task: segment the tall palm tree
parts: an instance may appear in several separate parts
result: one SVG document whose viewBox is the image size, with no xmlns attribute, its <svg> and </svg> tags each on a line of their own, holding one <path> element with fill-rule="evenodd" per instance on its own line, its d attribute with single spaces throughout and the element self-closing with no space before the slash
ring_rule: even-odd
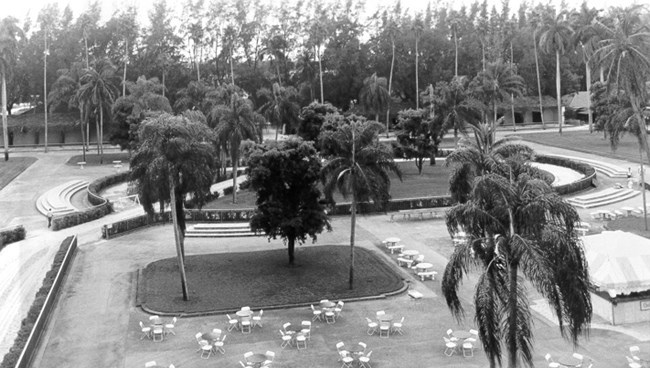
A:
<svg viewBox="0 0 650 368">
<path fill-rule="evenodd" d="M 120 78 L 115 75 L 115 67 L 107 60 L 100 60 L 95 63 L 93 68 L 86 69 L 80 80 L 81 86 L 79 90 L 79 98 L 85 108 L 93 109 L 99 116 L 99 125 L 97 129 L 97 138 L 100 157 L 100 164 L 103 163 L 103 141 L 104 119 L 104 112 L 110 115 L 111 107 L 116 98 L 119 94 L 117 87 Z"/>
<path fill-rule="evenodd" d="M 636 123 L 639 134 L 640 150 L 645 151 L 646 157 L 650 162 L 650 150 L 647 139 L 647 130 L 643 114 L 643 110 L 648 98 L 648 93 L 646 84 L 648 80 L 650 67 L 650 57 L 647 56 L 650 49 L 650 34 L 647 27 L 643 22 L 640 13 L 642 6 L 632 6 L 624 9 L 617 8 L 612 15 L 613 25 L 610 27 L 597 20 L 597 25 L 604 33 L 603 39 L 598 43 L 599 47 L 596 51 L 594 56 L 608 71 L 607 81 L 609 86 L 615 88 L 616 92 L 623 90 L 630 104 L 633 114 L 630 120 L 632 124 Z M 647 228 L 647 212 L 645 198 L 645 191 L 643 191 L 644 217 L 646 217 L 646 230 Z M 645 183 L 644 175 L 642 170 L 641 182 Z M 641 159 L 641 168 L 644 163 Z"/>
<path fill-rule="evenodd" d="M 131 159 L 131 178 L 137 183 L 142 205 L 149 215 L 153 214 L 153 202 L 157 201 L 170 203 L 171 209 L 183 298 L 187 302 L 189 298 L 185 268 L 184 235 L 183 199 L 187 193 L 191 193 L 199 202 L 203 202 L 213 179 L 215 161 L 213 157 L 212 146 L 204 143 L 206 138 L 210 141 L 212 133 L 205 123 L 182 116 L 173 116 L 169 114 L 162 114 L 156 117 L 145 120 L 139 129 L 140 146 Z"/>
<path fill-rule="evenodd" d="M 459 77 L 454 77 L 450 83 L 440 82 L 436 85 L 433 96 L 433 106 L 434 116 L 442 120 L 443 130 L 453 129 L 456 142 L 458 139 L 458 132 L 464 132 L 466 126 L 477 124 L 482 110 L 482 105 L 479 101 L 472 97 L 470 93 L 468 79 L 464 76 Z"/>
<path fill-rule="evenodd" d="M 419 109 L 419 78 L 418 74 L 419 70 L 419 42 L 424 29 L 424 25 L 422 21 L 421 16 L 418 14 L 415 19 L 413 24 L 412 29 L 414 33 L 415 41 L 415 82 L 416 90 L 415 94 L 416 104 L 416 110 Z"/>
<path fill-rule="evenodd" d="M 51 106 L 55 107 L 64 103 L 70 108 L 75 108 L 79 110 L 80 118 L 80 126 L 82 142 L 82 151 L 83 161 L 86 161 L 86 157 L 87 143 L 85 129 L 87 130 L 87 121 L 84 117 L 85 110 L 82 102 L 79 97 L 79 91 L 81 86 L 80 81 L 82 74 L 84 70 L 79 62 L 73 64 L 70 69 L 64 69 L 59 71 L 59 76 L 53 85 L 48 97 Z"/>
<path fill-rule="evenodd" d="M 16 39 L 22 35 L 22 30 L 17 26 L 18 20 L 13 17 L 6 17 L 0 21 L 0 72 L 2 79 L 1 92 L 2 114 L 2 130 L 4 149 L 4 160 L 8 162 L 9 156 L 9 149 L 7 123 L 7 99 L 6 84 L 7 76 L 10 72 L 16 56 L 18 40 Z"/>
<path fill-rule="evenodd" d="M 468 201 L 452 207 L 447 215 L 447 226 L 451 233 L 462 227 L 470 237 L 467 242 L 456 247 L 445 269 L 442 282 L 442 290 L 452 314 L 460 320 L 464 314 L 457 292 L 463 277 L 476 268 L 481 269 L 474 296 L 475 320 L 479 327 L 479 335 L 491 367 L 501 365 L 502 339 L 507 351 L 508 368 L 517 368 L 521 359 L 526 366 L 533 367 L 532 318 L 524 279 L 528 281 L 548 302 L 557 317 L 561 334 L 576 346 L 580 335 L 586 333 L 591 319 L 592 309 L 589 288 L 590 284 L 586 259 L 574 226 L 579 217 L 575 208 L 554 192 L 548 183 L 536 178 L 535 169 L 516 159 L 499 162 L 493 171 L 475 178 Z"/>
<path fill-rule="evenodd" d="M 389 172 L 393 172 L 401 179 L 401 172 L 393 159 L 393 155 L 389 148 L 379 142 L 378 135 L 384 127 L 380 123 L 359 121 L 355 115 L 347 116 L 348 123 L 341 125 L 336 131 L 326 131 L 321 134 L 320 145 L 328 148 L 322 152 L 327 160 L 321 172 L 321 177 L 324 187 L 324 193 L 330 200 L 335 189 L 346 198 L 351 198 L 350 266 L 349 271 L 349 288 L 353 290 L 354 270 L 354 249 L 357 206 L 358 202 L 366 202 L 370 200 L 376 204 L 385 204 L 389 198 L 390 188 L 390 181 Z"/>
<path fill-rule="evenodd" d="M 573 35 L 573 46 L 581 50 L 583 61 L 585 65 L 585 71 L 586 91 L 590 94 L 587 103 L 589 131 L 593 133 L 593 116 L 591 108 L 591 66 L 592 58 L 600 38 L 596 22 L 599 16 L 599 10 L 594 8 L 589 8 L 586 2 L 583 2 L 578 13 L 574 14 L 575 27 L 575 31 Z"/>
<path fill-rule="evenodd" d="M 563 120 L 561 105 L 561 81 L 560 56 L 564 54 L 571 45 L 571 38 L 574 31 L 569 22 L 566 11 L 562 11 L 552 16 L 545 16 L 542 25 L 539 43 L 542 51 L 548 54 L 554 53 L 556 57 L 556 92 L 559 126 L 559 133 L 562 134 Z"/>
<path fill-rule="evenodd" d="M 297 102 L 297 91 L 292 87 L 281 87 L 278 83 L 274 83 L 271 91 L 264 89 L 259 91 L 258 95 L 266 97 L 268 101 L 258 109 L 276 128 L 276 135 L 275 140 L 278 141 L 278 132 L 284 125 L 294 129 L 297 125 L 300 108 Z"/>
<path fill-rule="evenodd" d="M 228 105 L 218 105 L 213 108 L 208 117 L 209 124 L 214 130 L 216 141 L 221 148 L 228 151 L 232 162 L 233 198 L 233 203 L 237 203 L 237 175 L 239 156 L 239 149 L 242 141 L 248 139 L 257 141 L 258 135 L 255 113 L 252 107 L 252 102 L 236 93 L 232 93 Z"/>
<path fill-rule="evenodd" d="M 364 79 L 363 87 L 360 89 L 359 102 L 366 112 L 375 114 L 375 121 L 379 122 L 379 114 L 382 110 L 386 109 L 389 103 L 390 97 L 386 88 L 387 83 L 386 78 L 378 77 L 376 73 L 373 73 L 373 75 Z"/>
<path fill-rule="evenodd" d="M 517 74 L 513 66 L 498 59 L 497 61 L 488 63 L 485 70 L 480 72 L 475 78 L 474 84 L 476 88 L 477 95 L 482 98 L 486 106 L 492 105 L 493 115 L 492 124 L 496 127 L 497 117 L 497 103 L 502 101 L 507 97 L 513 95 L 517 97 L 521 96 L 524 89 L 524 85 L 523 78 Z"/>
<path fill-rule="evenodd" d="M 542 23 L 541 16 L 537 10 L 534 10 L 530 20 L 530 26 L 532 29 L 534 51 L 536 71 L 537 83 L 539 106 L 540 110 L 540 114 L 542 125 L 542 129 L 545 130 L 545 122 L 543 105 L 540 73 L 539 66 L 538 39 L 538 35 L 540 31 Z"/>
<path fill-rule="evenodd" d="M 387 30 L 391 43 L 391 65 L 388 83 L 388 104 L 386 114 L 386 136 L 387 138 L 389 133 L 390 111 L 391 100 L 392 84 L 392 80 L 394 68 L 395 60 L 395 39 L 399 30 L 396 21 L 391 18 L 388 21 Z"/>
</svg>

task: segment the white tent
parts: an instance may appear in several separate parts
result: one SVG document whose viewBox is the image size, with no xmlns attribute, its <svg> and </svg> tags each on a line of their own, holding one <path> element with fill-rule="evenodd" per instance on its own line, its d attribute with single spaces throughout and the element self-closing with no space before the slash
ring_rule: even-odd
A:
<svg viewBox="0 0 650 368">
<path fill-rule="evenodd" d="M 600 234 L 582 237 L 585 249 L 585 254 L 589 267 L 591 279 L 598 290 L 606 292 L 613 298 L 619 295 L 624 295 L 636 292 L 642 292 L 650 290 L 650 239 L 634 234 L 621 231 L 604 231 Z"/>
</svg>

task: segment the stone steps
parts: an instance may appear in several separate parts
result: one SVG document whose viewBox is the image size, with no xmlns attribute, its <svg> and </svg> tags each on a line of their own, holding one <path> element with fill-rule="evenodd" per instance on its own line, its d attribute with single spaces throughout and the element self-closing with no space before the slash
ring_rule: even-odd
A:
<svg viewBox="0 0 650 368">
<path fill-rule="evenodd" d="M 250 227 L 248 223 L 201 223 L 197 224 L 191 225 L 186 228 L 185 236 L 188 237 L 240 237 L 263 236 L 263 234 L 259 235 L 251 231 Z"/>
<path fill-rule="evenodd" d="M 627 169 L 623 168 L 610 164 L 605 163 L 601 161 L 578 157 L 558 155 L 547 155 L 552 156 L 564 158 L 576 161 L 585 163 L 590 165 L 597 171 L 609 177 L 614 178 L 627 178 Z"/>
<path fill-rule="evenodd" d="M 586 195 L 583 195 L 567 199 L 568 202 L 577 207 L 582 208 L 592 208 L 611 204 L 626 200 L 636 196 L 640 194 L 640 191 L 623 188 L 620 189 L 616 188 L 609 188 L 598 192 Z"/>
<path fill-rule="evenodd" d="M 36 202 L 36 208 L 41 214 L 46 215 L 49 209 L 52 209 L 52 213 L 55 215 L 65 214 L 77 211 L 78 209 L 72 205 L 71 200 L 72 196 L 76 193 L 87 188 L 89 182 L 81 180 L 74 180 L 55 187 L 49 190 L 40 196 Z"/>
</svg>

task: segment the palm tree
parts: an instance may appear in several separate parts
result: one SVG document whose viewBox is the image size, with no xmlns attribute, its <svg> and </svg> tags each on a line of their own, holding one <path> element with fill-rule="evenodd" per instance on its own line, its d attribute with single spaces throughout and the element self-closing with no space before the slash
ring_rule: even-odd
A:
<svg viewBox="0 0 650 368">
<path fill-rule="evenodd" d="M 599 10 L 593 8 L 589 8 L 586 2 L 583 2 L 579 12 L 575 14 L 575 20 L 576 24 L 575 31 L 573 35 L 573 41 L 574 47 L 578 47 L 582 52 L 583 61 L 585 64 L 585 73 L 586 89 L 589 94 L 591 94 L 591 63 L 594 52 L 600 39 L 598 29 L 596 22 L 598 18 Z M 587 101 L 588 116 L 589 132 L 593 133 L 593 116 L 591 108 L 591 95 L 590 95 Z"/>
<path fill-rule="evenodd" d="M 13 17 L 7 17 L 0 21 L 0 73 L 2 77 L 1 93 L 2 113 L 2 130 L 4 149 L 4 160 L 8 162 L 9 156 L 9 149 L 7 123 L 7 103 L 6 80 L 16 56 L 18 39 L 22 34 L 22 30 L 17 26 L 18 20 Z"/>
<path fill-rule="evenodd" d="M 268 101 L 258 109 L 276 128 L 276 135 L 275 140 L 278 141 L 278 132 L 285 124 L 293 129 L 298 125 L 298 119 L 300 108 L 296 101 L 297 95 L 297 91 L 292 87 L 281 87 L 278 83 L 274 83 L 270 92 L 266 89 L 259 90 L 257 95 L 266 97 Z"/>
<path fill-rule="evenodd" d="M 100 164 L 103 163 L 103 141 L 104 119 L 104 112 L 110 114 L 111 107 L 116 98 L 120 94 L 116 86 L 119 84 L 119 79 L 115 74 L 115 69 L 109 61 L 105 60 L 96 62 L 93 68 L 86 69 L 80 80 L 81 86 L 79 90 L 79 98 L 84 107 L 93 110 L 99 114 L 99 125 L 97 129 L 97 134 L 98 148 L 100 156 Z"/>
<path fill-rule="evenodd" d="M 639 134 L 640 150 L 646 151 L 646 159 L 650 160 L 650 150 L 647 139 L 647 130 L 643 114 L 643 110 L 648 97 L 647 84 L 650 67 L 650 59 L 647 52 L 650 48 L 650 35 L 640 16 L 641 6 L 633 6 L 623 9 L 615 9 L 613 16 L 613 26 L 609 27 L 601 22 L 597 21 L 597 25 L 604 33 L 604 37 L 599 43 L 599 47 L 596 51 L 594 56 L 608 71 L 607 81 L 609 86 L 614 88 L 617 93 L 622 89 L 629 100 L 633 115 L 628 121 L 632 124 L 636 123 Z M 647 230 L 647 211 L 645 201 L 645 191 L 643 191 L 644 214 Z M 643 170 L 641 176 L 641 182 L 645 183 Z M 643 161 L 640 165 L 643 169 Z"/>
<path fill-rule="evenodd" d="M 586 333 L 591 319 L 592 309 L 589 288 L 590 284 L 587 263 L 574 224 L 580 219 L 575 208 L 558 195 L 545 181 L 536 178 L 531 167 L 518 159 L 498 163 L 499 170 L 475 178 L 468 202 L 455 205 L 447 214 L 447 226 L 450 231 L 465 230 L 470 238 L 467 242 L 456 247 L 444 271 L 442 290 L 452 314 L 460 320 L 464 314 L 457 292 L 463 277 L 477 266 L 481 271 L 474 294 L 475 320 L 479 327 L 479 335 L 491 367 L 501 364 L 502 338 L 508 353 L 508 367 L 513 368 L 519 367 L 519 358 L 529 367 L 533 367 L 532 320 L 524 278 L 545 298 L 557 316 L 561 334 L 577 346 L 579 335 Z"/>
<path fill-rule="evenodd" d="M 415 19 L 412 28 L 415 38 L 415 81 L 416 91 L 415 95 L 416 103 L 416 110 L 419 109 L 419 79 L 418 75 L 419 67 L 419 41 L 421 37 L 422 33 L 424 29 L 424 26 L 422 22 L 421 16 L 418 14 Z"/>
<path fill-rule="evenodd" d="M 390 101 L 390 97 L 386 88 L 387 83 L 386 78 L 378 77 L 376 73 L 373 73 L 373 75 L 364 79 L 363 87 L 361 89 L 359 97 L 359 102 L 366 112 L 375 114 L 375 121 L 379 122 L 379 114 L 382 110 L 386 109 Z"/>
<path fill-rule="evenodd" d="M 366 122 L 353 115 L 345 118 L 348 123 L 341 125 L 336 131 L 325 131 L 321 134 L 320 147 L 328 147 L 320 152 L 328 159 L 321 172 L 321 179 L 323 183 L 325 196 L 331 200 L 333 192 L 337 190 L 346 199 L 351 197 L 351 221 L 350 252 L 349 288 L 353 290 L 354 268 L 354 247 L 357 205 L 359 201 L 366 202 L 370 200 L 376 204 L 385 204 L 389 198 L 390 188 L 390 181 L 389 172 L 393 172 L 401 179 L 401 173 L 393 158 L 392 151 L 378 141 L 378 135 L 384 127 L 380 124 L 375 122 Z"/>
<path fill-rule="evenodd" d="M 556 93 L 559 124 L 559 133 L 562 134 L 563 121 L 561 101 L 561 81 L 560 58 L 570 46 L 571 37 L 574 31 L 568 20 L 566 11 L 562 11 L 553 16 L 546 16 L 543 21 L 542 26 L 539 43 L 542 51 L 548 54 L 555 53 L 556 59 Z"/>
<path fill-rule="evenodd" d="M 537 82 L 538 96 L 539 102 L 540 114 L 542 125 L 542 129 L 545 130 L 545 123 L 542 96 L 541 82 L 539 66 L 539 55 L 537 46 L 538 44 L 538 38 L 537 36 L 541 28 L 542 24 L 542 17 L 540 13 L 536 10 L 534 10 L 530 20 L 530 26 L 532 29 L 534 51 L 536 71 Z"/>
<path fill-rule="evenodd" d="M 450 83 L 440 82 L 436 85 L 433 96 L 433 106 L 434 116 L 442 120 L 443 130 L 454 129 L 454 136 L 458 141 L 458 132 L 464 132 L 466 125 L 474 125 L 478 122 L 482 108 L 481 103 L 470 95 L 468 79 L 464 76 L 459 77 L 454 77 Z"/>
<path fill-rule="evenodd" d="M 257 126 L 254 112 L 251 101 L 240 96 L 236 93 L 232 93 L 231 97 L 228 105 L 218 105 L 213 108 L 208 117 L 209 124 L 214 130 L 215 136 L 219 146 L 224 150 L 229 150 L 230 157 L 232 162 L 233 196 L 233 203 L 237 203 L 237 175 L 239 156 L 239 149 L 242 141 L 248 139 L 256 141 L 258 137 Z"/>
<path fill-rule="evenodd" d="M 48 97 L 51 105 L 56 108 L 57 105 L 65 104 L 70 108 L 75 108 L 79 110 L 80 118 L 80 124 L 82 143 L 82 151 L 83 161 L 86 161 L 87 142 L 84 128 L 85 126 L 87 131 L 87 119 L 84 119 L 85 110 L 82 105 L 83 103 L 79 98 L 79 91 L 81 86 L 80 81 L 83 71 L 81 63 L 74 63 L 70 69 L 64 69 L 59 71 L 59 76 L 53 85 Z"/>
<path fill-rule="evenodd" d="M 205 139 L 211 139 L 212 133 L 204 123 L 190 119 L 184 116 L 173 116 L 169 114 L 163 114 L 156 117 L 145 120 L 139 129 L 140 145 L 131 160 L 131 178 L 137 183 L 142 205 L 149 215 L 153 215 L 153 202 L 157 201 L 170 203 L 183 297 L 185 301 L 189 299 L 185 270 L 183 199 L 189 192 L 203 204 L 213 179 L 215 162 L 211 145 L 205 143 Z"/>
<path fill-rule="evenodd" d="M 524 89 L 524 85 L 523 78 L 517 74 L 513 66 L 498 59 L 497 61 L 488 63 L 485 70 L 480 72 L 476 77 L 474 83 L 476 87 L 476 92 L 482 99 L 487 106 L 492 105 L 493 115 L 492 124 L 496 126 L 497 118 L 497 103 L 512 95 L 517 97 L 521 96 Z"/>
<path fill-rule="evenodd" d="M 392 53 L 391 61 L 391 65 L 388 84 L 388 104 L 386 114 L 386 136 L 387 138 L 389 133 L 390 111 L 392 86 L 392 80 L 394 68 L 395 60 L 395 39 L 399 29 L 395 20 L 391 18 L 387 26 L 387 31 L 391 41 L 391 55 Z"/>
</svg>

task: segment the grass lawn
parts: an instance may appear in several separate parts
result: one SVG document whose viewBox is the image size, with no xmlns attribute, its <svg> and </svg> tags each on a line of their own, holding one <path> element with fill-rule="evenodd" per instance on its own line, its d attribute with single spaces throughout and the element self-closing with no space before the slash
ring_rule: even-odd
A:
<svg viewBox="0 0 650 368">
<path fill-rule="evenodd" d="M 105 153 L 103 156 L 103 165 L 112 165 L 112 161 L 119 160 L 123 163 L 128 163 L 129 159 L 128 152 L 119 152 L 117 153 Z M 99 154 L 87 152 L 86 155 L 86 166 L 99 166 L 100 158 Z M 66 163 L 68 165 L 77 166 L 77 162 L 83 161 L 83 155 L 75 155 L 70 158 Z"/>
<path fill-rule="evenodd" d="M 4 188 L 7 185 L 16 177 L 34 163 L 38 159 L 31 157 L 10 157 L 8 161 L 0 160 L 0 189 Z"/>
<path fill-rule="evenodd" d="M 635 162 L 639 162 L 639 146 L 636 138 L 629 134 L 623 137 L 620 141 L 616 151 L 612 151 L 609 139 L 605 140 L 602 132 L 595 132 L 590 134 L 588 131 L 569 131 L 560 135 L 556 132 L 523 134 L 521 135 L 522 139 L 540 144 L 589 153 L 619 159 Z M 643 158 L 647 163 L 647 158 Z"/>
<path fill-rule="evenodd" d="M 180 278 L 176 258 L 163 259 L 147 265 L 143 273 L 143 295 L 138 295 L 145 307 L 154 311 L 173 314 L 236 310 L 246 304 L 256 309 L 284 305 L 298 305 L 317 302 L 325 298 L 335 300 L 379 295 L 400 289 L 404 284 L 402 279 L 383 259 L 363 248 L 355 248 L 354 290 L 348 289 L 349 265 L 349 246 L 320 246 L 315 247 L 296 247 L 296 266 L 288 266 L 288 256 L 285 249 L 254 252 L 211 254 L 186 257 L 186 270 L 190 294 L 190 302 L 183 302 L 180 287 Z"/>
<path fill-rule="evenodd" d="M 413 162 L 399 162 L 398 164 L 402 172 L 402 181 L 400 182 L 395 175 L 391 175 L 391 195 L 393 199 L 449 195 L 449 186 L 448 182 L 451 168 L 445 167 L 443 162 L 438 161 L 436 165 L 432 166 L 425 162 L 423 168 L 422 175 L 419 175 L 416 167 Z M 247 191 L 240 191 L 237 196 L 238 204 L 232 204 L 232 194 L 221 197 L 206 204 L 203 208 L 210 209 L 255 208 L 256 197 L 254 193 L 246 190 Z M 336 202 L 347 202 L 337 192 L 334 197 Z"/>
<path fill-rule="evenodd" d="M 606 228 L 611 231 L 620 230 L 632 233 L 648 238 L 650 238 L 650 231 L 645 231 L 645 225 L 643 216 L 639 217 L 629 216 L 631 217 L 624 217 L 610 222 L 606 224 Z M 649 214 L 648 222 L 650 227 L 650 216 Z"/>
</svg>

